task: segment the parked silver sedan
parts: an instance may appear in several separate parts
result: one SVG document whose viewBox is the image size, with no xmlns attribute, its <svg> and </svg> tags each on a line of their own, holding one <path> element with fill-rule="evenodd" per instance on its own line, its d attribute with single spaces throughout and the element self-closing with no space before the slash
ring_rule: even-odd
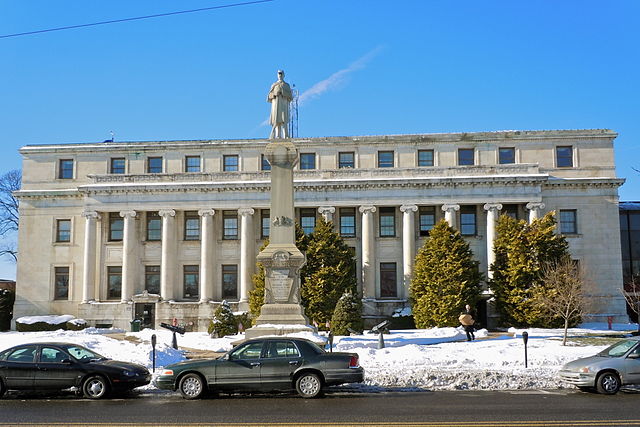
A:
<svg viewBox="0 0 640 427">
<path fill-rule="evenodd" d="M 640 385 L 640 337 L 625 339 L 607 348 L 596 355 L 591 357 L 578 359 L 563 366 L 559 374 L 562 380 L 575 386 L 584 391 L 590 391 L 594 389 L 603 394 L 616 394 L 622 386 L 633 385 Z"/>
</svg>

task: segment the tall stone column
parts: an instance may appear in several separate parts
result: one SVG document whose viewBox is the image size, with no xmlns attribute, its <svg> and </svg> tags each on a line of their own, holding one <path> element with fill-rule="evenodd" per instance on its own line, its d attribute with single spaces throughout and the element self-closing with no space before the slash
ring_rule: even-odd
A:
<svg viewBox="0 0 640 427">
<path fill-rule="evenodd" d="M 132 210 L 120 212 L 120 216 L 124 218 L 123 239 L 122 267 L 121 290 L 121 302 L 124 303 L 130 301 L 133 294 L 138 261 L 136 257 L 137 251 L 137 240 L 135 226 L 135 222 L 136 212 Z"/>
<path fill-rule="evenodd" d="M 214 256 L 214 248 L 215 246 L 213 224 L 213 218 L 215 213 L 214 209 L 204 209 L 197 211 L 201 218 L 201 249 L 200 272 L 200 303 L 205 303 L 214 298 L 213 292 L 214 286 L 214 273 L 215 269 Z"/>
<path fill-rule="evenodd" d="M 95 299 L 95 283 L 96 261 L 96 224 L 99 214 L 94 211 L 86 211 L 82 214 L 85 218 L 84 260 L 83 281 L 83 297 L 82 302 L 86 303 Z"/>
<path fill-rule="evenodd" d="M 366 299 L 375 299 L 376 295 L 375 286 L 375 278 L 376 274 L 375 261 L 375 231 L 373 214 L 377 211 L 375 206 L 360 206 L 359 211 L 362 215 L 362 279 L 363 297 Z"/>
<path fill-rule="evenodd" d="M 399 210 L 403 213 L 403 273 L 404 295 L 405 298 L 409 296 L 409 289 L 412 276 L 413 267 L 415 256 L 415 214 L 418 210 L 417 205 L 402 205 Z"/>
<path fill-rule="evenodd" d="M 544 209 L 545 208 L 545 204 L 541 202 L 531 202 L 526 204 L 526 209 L 529 210 L 529 223 L 531 223 L 536 219 L 538 219 L 540 215 L 540 211 Z"/>
<path fill-rule="evenodd" d="M 159 214 L 162 218 L 162 241 L 161 264 L 161 295 L 164 300 L 175 300 L 176 255 L 175 220 L 175 210 L 171 209 L 159 210 Z"/>
<path fill-rule="evenodd" d="M 502 204 L 496 203 L 486 203 L 483 208 L 487 211 L 486 241 L 487 245 L 487 278 L 491 279 L 494 273 L 489 269 L 495 260 L 494 248 L 495 232 L 496 223 L 499 213 L 498 211 L 502 209 Z"/>
<path fill-rule="evenodd" d="M 254 252 L 255 238 L 253 216 L 255 212 L 253 208 L 239 208 L 238 213 L 241 217 L 241 238 L 240 261 L 240 301 L 239 310 L 248 310 L 248 304 L 249 292 L 252 288 L 252 275 L 254 270 L 255 260 Z"/>
<path fill-rule="evenodd" d="M 444 204 L 441 208 L 444 213 L 445 211 L 445 219 L 448 224 L 453 228 L 457 228 L 456 219 L 456 212 L 460 210 L 460 205 L 456 204 Z"/>
<path fill-rule="evenodd" d="M 333 215 L 335 212 L 336 208 L 334 207 L 323 206 L 318 208 L 318 211 L 323 217 L 326 222 L 330 222 L 333 221 Z"/>
</svg>

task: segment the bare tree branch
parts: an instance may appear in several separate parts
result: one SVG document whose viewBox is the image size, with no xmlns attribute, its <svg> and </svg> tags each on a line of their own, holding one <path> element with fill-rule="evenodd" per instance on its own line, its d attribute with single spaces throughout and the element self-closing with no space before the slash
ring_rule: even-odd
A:
<svg viewBox="0 0 640 427">
<path fill-rule="evenodd" d="M 625 283 L 624 288 L 620 289 L 620 290 L 626 301 L 629 307 L 638 317 L 638 332 L 640 332 L 640 275 L 636 275 L 631 277 L 631 279 Z"/>
<path fill-rule="evenodd" d="M 0 237 L 5 237 L 9 240 L 11 234 L 19 229 L 19 203 L 17 199 L 14 195 L 14 192 L 20 190 L 22 178 L 20 170 L 13 170 L 8 172 L 0 177 Z M 7 255 L 17 262 L 17 252 L 15 243 L 7 243 L 0 246 L 0 257 Z"/>
</svg>

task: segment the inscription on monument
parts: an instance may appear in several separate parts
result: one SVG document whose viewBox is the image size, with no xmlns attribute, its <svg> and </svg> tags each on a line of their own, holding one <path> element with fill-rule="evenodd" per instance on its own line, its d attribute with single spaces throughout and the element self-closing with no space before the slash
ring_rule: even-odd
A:
<svg viewBox="0 0 640 427">
<path fill-rule="evenodd" d="M 287 301 L 289 299 L 289 295 L 293 281 L 293 279 L 289 277 L 289 269 L 274 269 L 271 271 L 270 282 L 271 286 L 272 294 L 274 298 L 277 302 Z"/>
</svg>

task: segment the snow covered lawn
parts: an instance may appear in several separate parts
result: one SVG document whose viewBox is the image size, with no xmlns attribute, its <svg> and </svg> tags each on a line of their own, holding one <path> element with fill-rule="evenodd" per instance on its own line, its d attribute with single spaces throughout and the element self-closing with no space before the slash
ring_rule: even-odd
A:
<svg viewBox="0 0 640 427">
<path fill-rule="evenodd" d="M 434 329 L 395 331 L 384 335 L 385 349 L 378 349 L 378 336 L 369 334 L 334 338 L 334 351 L 357 352 L 366 373 L 364 385 L 350 386 L 368 390 L 401 389 L 418 389 L 441 390 L 464 389 L 485 390 L 546 389 L 563 387 L 557 377 L 557 372 L 564 363 L 577 358 L 592 355 L 603 349 L 606 345 L 561 346 L 562 330 L 529 329 L 528 356 L 528 368 L 524 368 L 524 348 L 521 330 L 510 329 L 509 334 L 489 335 L 485 329 L 477 332 L 475 341 L 467 342 L 464 332 L 459 328 L 432 328 Z M 83 345 L 109 358 L 139 363 L 151 367 L 151 334 L 157 334 L 157 368 L 185 359 L 183 351 L 171 349 L 171 332 L 163 330 L 146 330 L 136 333 L 126 333 L 127 337 L 138 341 L 120 340 L 109 337 L 110 330 L 89 328 L 83 331 L 15 332 L 0 333 L 0 351 L 15 345 L 28 342 L 61 341 Z M 242 339 L 242 335 L 212 339 L 205 333 L 192 332 L 178 337 L 179 347 L 221 352 L 230 349 L 233 342 Z M 577 337 L 589 334 L 602 335 L 610 333 L 603 324 L 589 324 L 580 329 L 570 329 L 570 336 Z M 630 325 L 614 325 L 617 331 L 634 331 L 638 326 Z"/>
</svg>

